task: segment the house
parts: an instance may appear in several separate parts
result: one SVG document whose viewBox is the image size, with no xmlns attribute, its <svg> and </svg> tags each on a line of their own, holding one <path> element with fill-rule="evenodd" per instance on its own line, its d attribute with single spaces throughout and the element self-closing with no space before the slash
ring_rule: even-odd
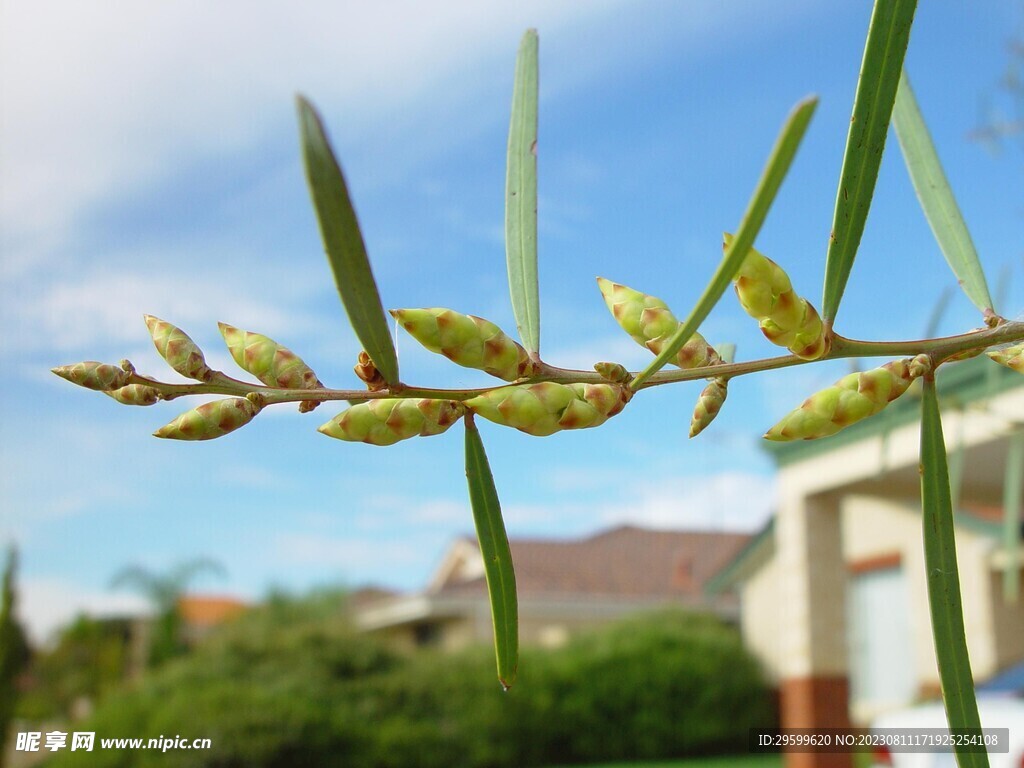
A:
<svg viewBox="0 0 1024 768">
<path fill-rule="evenodd" d="M 212 630 L 242 614 L 249 608 L 248 604 L 234 597 L 213 595 L 182 595 L 177 602 L 177 609 L 181 621 L 180 628 L 181 640 L 188 645 L 193 645 L 209 635 Z"/>
<path fill-rule="evenodd" d="M 704 589 L 707 580 L 737 554 L 751 537 L 735 533 L 650 530 L 624 525 L 577 540 L 510 539 L 510 545 L 516 573 L 521 642 L 552 647 L 561 645 L 575 632 L 643 610 L 671 605 L 713 611 L 729 621 L 738 621 L 738 601 L 726 590 L 709 598 Z M 458 538 L 445 554 L 428 586 L 421 593 L 396 596 L 363 606 L 356 613 L 357 625 L 408 647 L 431 645 L 453 650 L 477 642 L 490 642 L 493 634 L 482 559 L 475 537 Z"/>
<path fill-rule="evenodd" d="M 919 439 L 920 398 L 913 389 L 880 414 L 824 440 L 770 445 L 778 470 L 778 505 L 775 517 L 709 584 L 709 592 L 739 589 L 741 626 L 745 641 L 780 688 L 782 724 L 787 727 L 837 727 L 866 722 L 879 713 L 938 693 L 939 685 L 929 615 L 920 508 Z M 937 378 L 945 438 L 955 487 L 956 536 L 966 635 L 975 678 L 979 681 L 1024 658 L 1024 594 L 1020 483 L 1024 468 L 1024 378 L 983 358 L 945 367 Z M 850 764 L 848 755 L 788 754 L 787 767 Z"/>
</svg>

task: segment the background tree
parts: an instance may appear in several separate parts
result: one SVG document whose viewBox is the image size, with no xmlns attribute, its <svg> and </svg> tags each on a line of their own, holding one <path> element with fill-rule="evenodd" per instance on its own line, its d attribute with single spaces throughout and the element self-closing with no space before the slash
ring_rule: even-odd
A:
<svg viewBox="0 0 1024 768">
<path fill-rule="evenodd" d="M 204 572 L 225 576 L 226 572 L 220 564 L 210 559 L 200 558 L 175 565 L 166 573 L 155 573 L 142 566 L 130 566 L 117 573 L 110 584 L 112 588 L 128 587 L 134 589 L 146 597 L 154 607 L 155 614 L 147 657 L 148 666 L 154 667 L 183 652 L 186 648 L 181 634 L 180 600 L 189 584 Z"/>
<path fill-rule="evenodd" d="M 0 598 L 0 766 L 3 766 L 9 726 L 12 719 L 17 698 L 17 680 L 21 671 L 25 668 L 29 658 L 29 646 L 23 629 L 15 616 L 16 592 L 14 580 L 17 566 L 17 550 L 12 546 L 8 551 L 2 582 Z"/>
</svg>

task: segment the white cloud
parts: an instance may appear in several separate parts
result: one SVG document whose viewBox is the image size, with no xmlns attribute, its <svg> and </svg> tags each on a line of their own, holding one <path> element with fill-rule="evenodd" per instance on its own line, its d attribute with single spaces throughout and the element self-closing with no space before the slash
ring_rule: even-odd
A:
<svg viewBox="0 0 1024 768">
<path fill-rule="evenodd" d="M 287 302 L 250 298 L 251 293 L 225 290 L 234 280 L 232 274 L 209 271 L 189 275 L 188 290 L 176 290 L 169 286 L 167 276 L 151 271 L 147 274 L 128 271 L 110 271 L 100 269 L 72 280 L 55 281 L 9 295 L 9 300 L 3 311 L 17 331 L 5 338 L 4 343 L 9 350 L 28 350 L 42 348 L 67 350 L 138 342 L 149 338 L 142 320 L 143 314 L 154 314 L 176 324 L 192 334 L 200 327 L 214 332 L 216 320 L 222 319 L 275 334 L 292 333 L 312 327 L 312 319 L 300 312 L 288 311 Z M 299 286 L 298 280 L 289 285 Z"/>
<path fill-rule="evenodd" d="M 381 4 L 354 2 L 200 2 L 196 0 L 110 0 L 101 4 L 59 0 L 5 0 L 0 28 L 0 142 L 4 156 L 0 189 L 0 216 L 5 238 L 5 270 L 35 266 L 65 242 L 73 226 L 98 205 L 114 197 L 127 199 L 187 166 L 259 150 L 293 128 L 292 96 L 300 89 L 315 99 L 338 134 L 334 139 L 361 158 L 382 151 L 400 166 L 447 149 L 481 127 L 507 118 L 479 105 L 496 98 L 497 77 L 507 88 L 517 39 L 525 27 L 538 27 L 548 42 L 544 53 L 560 62 L 543 77 L 547 97 L 574 88 L 613 67 L 636 65 L 638 44 L 648 58 L 668 49 L 698 56 L 721 38 L 714 30 L 727 30 L 733 40 L 741 29 L 762 29 L 803 12 L 806 0 L 761 7 L 753 0 L 723 6 L 712 0 L 688 3 L 683 15 L 667 4 L 640 15 L 621 0 L 523 0 L 515 4 L 449 0 L 431 3 L 402 0 Z M 601 170 L 585 159 L 570 157 L 565 164 L 573 178 L 593 180 Z M 366 182 L 377 185 L 389 176 L 385 169 Z M 478 234 L 494 236 L 486 226 Z"/>
<path fill-rule="evenodd" d="M 631 501 L 604 508 L 601 518 L 608 523 L 631 523 L 658 528 L 675 529 L 700 529 L 750 531 L 763 524 L 771 513 L 775 495 L 774 478 L 751 473 L 728 471 L 703 477 L 663 478 L 636 486 L 625 497 Z"/>
<path fill-rule="evenodd" d="M 592 2 L 481 4 L 468 0 L 425 4 L 411 1 L 390 3 L 203 3 L 196 0 L 86 4 L 65 0 L 6 0 L 0 42 L 0 139 L 5 157 L 0 195 L 0 213 L 9 243 L 57 245 L 64 230 L 93 205 L 111 195 L 127 195 L 173 171 L 183 157 L 195 158 L 253 147 L 292 118 L 291 99 L 296 89 L 306 90 L 333 113 L 345 114 L 345 136 L 358 138 L 392 123 L 399 108 L 459 99 L 480 86 L 486 62 L 510 60 L 517 31 L 532 23 L 551 31 L 570 19 L 598 15 L 616 2 Z"/>
<path fill-rule="evenodd" d="M 545 360 L 561 367 L 583 370 L 592 370 L 594 363 L 604 361 L 618 362 L 633 370 L 639 370 L 653 359 L 653 355 L 627 336 L 622 331 L 599 338 L 586 340 L 572 346 L 556 347 L 553 351 L 544 353 Z"/>
<path fill-rule="evenodd" d="M 18 608 L 19 616 L 34 643 L 42 642 L 51 637 L 54 631 L 82 612 L 97 617 L 130 615 L 134 616 L 145 615 L 150 611 L 145 599 L 135 595 L 84 588 L 68 580 L 53 578 L 38 579 L 24 578 L 19 585 Z"/>
<path fill-rule="evenodd" d="M 328 536 L 317 533 L 285 533 L 274 538 L 277 555 L 286 563 L 335 568 L 350 573 L 376 569 L 382 563 L 387 563 L 389 567 L 418 566 L 434 556 L 433 552 L 424 553 L 423 548 L 408 538 L 388 541 L 363 539 L 349 536 Z"/>
</svg>

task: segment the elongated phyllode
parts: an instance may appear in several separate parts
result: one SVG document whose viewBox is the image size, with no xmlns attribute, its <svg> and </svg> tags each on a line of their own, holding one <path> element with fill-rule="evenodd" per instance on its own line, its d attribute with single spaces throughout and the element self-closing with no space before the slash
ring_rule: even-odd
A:
<svg viewBox="0 0 1024 768">
<path fill-rule="evenodd" d="M 597 282 L 607 307 L 619 325 L 639 344 L 658 355 L 682 324 L 661 299 L 641 292 L 598 276 Z M 671 361 L 678 367 L 687 369 L 719 364 L 722 360 L 700 333 L 694 333 Z"/>
<path fill-rule="evenodd" d="M 425 308 L 421 309 L 395 309 L 390 312 L 407 332 L 429 350 L 447 357 L 458 365 L 484 371 L 506 381 L 512 381 L 533 375 L 534 365 L 525 349 L 507 335 L 493 322 L 471 315 L 464 315 L 447 308 Z"/>
<path fill-rule="evenodd" d="M 814 439 L 831 435 L 850 425 L 879 412 L 906 391 L 916 376 L 927 372 L 930 368 L 918 360 L 902 359 L 865 372 L 849 374 L 830 387 L 812 395 L 802 405 L 785 416 L 763 436 L 768 440 L 781 441 Z"/>
<path fill-rule="evenodd" d="M 400 441 L 418 436 L 430 436 L 443 433 L 465 413 L 465 407 L 459 401 L 404 398 L 384 398 L 369 401 L 352 406 L 319 427 L 319 431 L 327 436 L 347 441 L 360 442 L 381 446 L 391 445 Z"/>
<path fill-rule="evenodd" d="M 758 320 L 763 334 L 773 343 L 787 348 L 795 355 L 806 360 L 815 360 L 827 353 L 829 345 L 820 316 L 811 303 L 796 294 L 787 274 L 779 265 L 751 247 L 734 279 L 734 286 L 741 305 L 750 316 Z M 728 248 L 734 237 L 726 232 L 723 237 L 723 248 Z"/>
</svg>

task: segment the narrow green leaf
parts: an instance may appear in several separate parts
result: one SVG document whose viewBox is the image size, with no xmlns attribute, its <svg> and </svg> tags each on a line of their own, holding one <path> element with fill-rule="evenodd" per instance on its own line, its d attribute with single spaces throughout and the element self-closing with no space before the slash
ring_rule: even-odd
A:
<svg viewBox="0 0 1024 768">
<path fill-rule="evenodd" d="M 892 116 L 892 123 L 912 182 L 922 208 L 941 250 L 967 296 L 985 314 L 992 314 L 993 305 L 985 275 L 973 242 L 951 189 L 921 113 L 905 70 L 901 75 Z"/>
<path fill-rule="evenodd" d="M 934 641 L 942 691 L 949 726 L 951 730 L 981 728 L 965 634 L 955 543 L 954 526 L 945 447 L 934 379 L 926 376 L 923 390 L 921 436 L 921 489 L 923 512 L 923 531 L 928 591 Z M 969 751 L 965 744 L 955 747 L 959 768 L 982 768 L 988 765 L 987 753 Z"/>
<path fill-rule="evenodd" d="M 526 349 L 534 355 L 538 354 L 540 321 L 537 258 L 537 146 L 538 124 L 538 38 L 536 30 L 530 29 L 524 34 L 517 54 L 508 145 L 505 225 L 507 266 L 511 298 L 519 335 Z"/>
<path fill-rule="evenodd" d="M 398 362 L 388 324 L 369 262 L 364 242 L 343 174 L 333 152 L 319 116 L 312 105 L 303 96 L 297 96 L 297 103 L 302 151 L 308 185 L 316 212 L 325 249 L 341 299 L 353 328 L 363 347 L 388 384 L 395 385 L 399 382 Z"/>
<path fill-rule="evenodd" d="M 631 383 L 631 388 L 636 389 L 671 360 L 704 321 L 731 282 L 755 240 L 793 160 L 817 105 L 817 97 L 808 97 L 797 104 L 791 112 L 773 148 L 763 172 L 731 244 L 725 252 L 717 270 L 689 316 L 682 324 L 662 351 Z"/>
<path fill-rule="evenodd" d="M 471 415 L 467 413 L 465 442 L 466 470 L 473 516 L 483 561 L 492 615 L 498 678 L 504 688 L 508 689 L 516 679 L 518 660 L 518 609 L 515 578 L 511 554 L 493 478 L 480 436 Z"/>
<path fill-rule="evenodd" d="M 1021 508 L 1024 495 L 1024 431 L 1019 430 L 1010 435 L 1004 486 L 1004 547 L 1007 559 L 1003 573 L 1003 584 L 1004 602 L 1015 603 L 1019 598 L 1019 574 L 1020 570 L 1019 555 L 1021 543 Z"/>
<path fill-rule="evenodd" d="M 824 320 L 830 328 L 833 323 L 863 234 L 884 149 L 891 115 L 916 7 L 918 0 L 875 0 L 863 57 L 837 193 L 834 215 L 827 256 L 822 305 Z"/>
</svg>

